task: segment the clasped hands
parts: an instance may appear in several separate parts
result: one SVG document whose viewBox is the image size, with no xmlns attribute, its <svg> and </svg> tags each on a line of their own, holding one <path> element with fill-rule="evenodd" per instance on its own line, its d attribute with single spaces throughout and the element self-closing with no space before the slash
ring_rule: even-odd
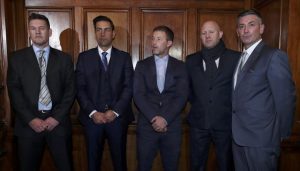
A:
<svg viewBox="0 0 300 171">
<path fill-rule="evenodd" d="M 101 112 L 96 112 L 90 117 L 93 119 L 94 123 L 99 124 L 109 123 L 111 122 L 116 118 L 116 114 L 111 110 L 107 110 L 107 111 L 103 113 Z"/>
<path fill-rule="evenodd" d="M 151 121 L 153 129 L 158 132 L 166 132 L 167 130 L 167 122 L 163 117 L 159 116 L 155 116 Z"/>
<path fill-rule="evenodd" d="M 51 131 L 60 123 L 57 120 L 52 117 L 48 117 L 47 119 L 43 120 L 39 118 L 35 118 L 29 122 L 29 126 L 36 132 L 39 133 L 45 131 Z"/>
</svg>

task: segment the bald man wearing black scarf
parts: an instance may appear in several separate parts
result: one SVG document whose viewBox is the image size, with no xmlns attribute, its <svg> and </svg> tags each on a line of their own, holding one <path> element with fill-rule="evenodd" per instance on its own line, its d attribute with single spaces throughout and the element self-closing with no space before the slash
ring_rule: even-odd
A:
<svg viewBox="0 0 300 171">
<path fill-rule="evenodd" d="M 188 116 L 188 122 L 190 126 L 190 147 L 191 171 L 199 171 L 206 170 L 206 166 L 210 145 L 212 142 L 214 145 L 216 150 L 217 162 L 219 171 L 229 171 L 233 170 L 233 166 L 231 142 L 231 100 L 232 80 L 234 71 L 239 59 L 240 53 L 226 48 L 224 43 L 222 40 L 223 33 L 218 24 L 214 21 L 206 21 L 201 28 L 201 32 L 202 50 L 188 56 L 186 62 L 188 72 L 190 81 L 190 92 L 189 101 L 191 104 L 191 109 Z"/>
</svg>

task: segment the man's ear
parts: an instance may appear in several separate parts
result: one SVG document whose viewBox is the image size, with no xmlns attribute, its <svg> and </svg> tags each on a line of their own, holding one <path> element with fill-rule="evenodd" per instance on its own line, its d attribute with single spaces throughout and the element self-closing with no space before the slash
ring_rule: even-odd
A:
<svg viewBox="0 0 300 171">
<path fill-rule="evenodd" d="M 169 40 L 167 42 L 167 47 L 171 47 L 173 43 L 173 41 Z"/>
</svg>

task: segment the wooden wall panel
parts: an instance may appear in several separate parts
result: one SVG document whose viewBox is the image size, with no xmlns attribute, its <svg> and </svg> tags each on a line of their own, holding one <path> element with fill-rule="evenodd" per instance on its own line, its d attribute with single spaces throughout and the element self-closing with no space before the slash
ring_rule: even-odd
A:
<svg viewBox="0 0 300 171">
<path fill-rule="evenodd" d="M 290 58 L 297 87 L 299 91 L 299 50 L 299 23 L 294 19 L 300 17 L 299 11 L 299 0 L 204 0 L 200 1 L 196 0 L 151 0 L 112 0 L 108 1 L 104 0 L 26 0 L 22 1 L 16 0 L 7 1 L 5 13 L 10 14 L 6 17 L 7 39 L 7 52 L 11 52 L 29 45 L 26 29 L 27 17 L 30 12 L 38 12 L 46 15 L 50 19 L 50 23 L 54 33 L 50 40 L 50 45 L 73 55 L 74 65 L 77 61 L 78 53 L 96 46 L 92 19 L 99 15 L 107 15 L 112 19 L 116 26 L 117 35 L 113 45 L 120 49 L 131 53 L 134 66 L 140 60 L 151 55 L 151 35 L 153 27 L 164 24 L 168 26 L 175 32 L 175 41 L 170 54 L 183 61 L 185 56 L 201 49 L 200 32 L 201 24 L 207 20 L 216 20 L 221 26 L 224 32 L 224 40 L 227 47 L 237 50 L 241 48 L 236 33 L 236 16 L 242 9 L 254 6 L 262 12 L 266 25 L 264 40 L 273 46 L 283 48 L 287 47 Z M 76 102 L 71 112 L 73 124 L 73 149 L 74 171 L 87 171 L 87 163 L 85 142 L 82 129 L 77 120 L 77 116 L 79 108 Z M 283 147 L 280 166 L 280 170 L 299 170 L 299 165 L 295 163 L 299 158 L 299 138 L 293 136 L 291 140 L 283 143 Z M 8 152 L 6 157 L 0 160 L 0 170 L 16 170 L 16 152 L 14 146 L 14 140 L 11 127 L 4 147 Z M 127 155 L 128 171 L 136 171 L 136 147 L 135 124 L 129 126 L 127 146 Z M 189 170 L 189 142 L 188 127 L 183 125 L 183 142 L 181 150 L 180 167 L 181 171 Z M 108 147 L 106 146 L 104 152 L 102 170 L 111 171 L 112 167 Z M 47 151 L 42 164 L 42 171 L 54 170 L 53 163 Z M 213 148 L 211 149 L 208 165 L 208 170 L 216 170 L 216 160 Z M 5 120 L 9 125 L 11 119 L 9 103 L 0 101 L 5 111 Z M 152 170 L 163 171 L 159 155 L 155 160 Z M 297 108 L 296 121 L 294 134 L 300 130 L 300 123 L 299 108 Z M 0 56 L 0 61 L 4 61 L 3 66 L 6 66 L 7 56 Z M 4 78 L 6 72 L 5 67 L 0 69 Z M 5 0 L 0 0 L 2 5 Z M 7 94 L 2 95 L 7 99 Z M 289 9 L 294 13 L 288 13 Z M 296 106 L 300 104 L 299 99 Z M 291 14 L 288 19 L 287 14 Z M 188 109 L 183 112 L 186 114 Z"/>
<path fill-rule="evenodd" d="M 74 35 L 72 30 L 74 30 L 73 18 L 74 18 L 72 9 L 28 9 L 26 12 L 26 20 L 31 13 L 39 13 L 44 15 L 48 17 L 50 23 L 50 27 L 52 30 L 52 35 L 50 38 L 49 43 L 51 47 L 61 50 L 68 53 L 72 56 L 74 56 L 74 51 L 79 48 L 75 41 L 74 40 Z M 28 45 L 32 44 L 31 43 L 28 37 Z M 28 24 L 26 21 L 26 25 Z"/>
<path fill-rule="evenodd" d="M 173 30 L 174 34 L 174 38 L 173 45 L 170 50 L 170 55 L 171 55 L 176 58 L 182 60 L 186 56 L 185 52 L 186 38 L 186 19 L 187 15 L 186 11 L 182 10 L 175 10 L 157 9 L 153 10 L 147 9 L 143 9 L 142 12 L 142 24 L 141 28 L 142 32 L 142 54 L 143 54 L 141 58 L 139 59 L 143 59 L 152 55 L 151 47 L 152 31 L 155 27 L 161 25 L 165 25 L 169 27 Z"/>
<path fill-rule="evenodd" d="M 240 42 L 237 35 L 236 30 L 236 19 L 239 12 L 240 11 L 209 11 L 199 10 L 198 13 L 198 25 L 197 38 L 198 49 L 201 49 L 201 41 L 200 36 L 201 30 L 201 26 L 205 21 L 210 20 L 214 20 L 218 22 L 220 26 L 223 31 L 223 39 L 226 46 L 227 47 L 232 49 L 239 50 L 240 48 Z"/>
<path fill-rule="evenodd" d="M 260 12 L 263 18 L 263 21 L 265 25 L 265 28 L 263 36 L 262 36 L 264 41 L 271 46 L 276 48 L 280 48 L 281 38 L 281 29 L 282 25 L 281 24 L 282 20 L 280 4 L 281 3 L 280 1 L 282 0 L 275 0 L 268 4 L 260 7 L 258 3 L 257 9 L 260 11 Z"/>
<path fill-rule="evenodd" d="M 130 42 L 131 30 L 130 23 L 132 23 L 130 19 L 130 11 L 126 9 L 127 10 L 117 10 L 119 9 L 109 10 L 102 9 L 92 10 L 86 9 L 85 12 L 85 25 L 86 29 L 85 36 L 86 38 L 84 43 L 85 45 L 85 50 L 93 48 L 97 46 L 97 43 L 95 39 L 95 35 L 93 23 L 93 19 L 98 16 L 100 15 L 104 15 L 110 17 L 113 22 L 115 26 L 115 30 L 116 34 L 115 40 L 113 42 L 113 46 L 117 48 L 127 52 L 130 51 Z"/>
</svg>

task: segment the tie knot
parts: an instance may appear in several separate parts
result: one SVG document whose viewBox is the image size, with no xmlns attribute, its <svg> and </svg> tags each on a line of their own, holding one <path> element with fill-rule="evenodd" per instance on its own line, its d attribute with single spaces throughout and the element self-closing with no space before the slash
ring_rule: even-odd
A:
<svg viewBox="0 0 300 171">
<path fill-rule="evenodd" d="M 241 60 L 240 69 L 243 67 L 246 61 L 247 52 L 245 51 L 243 51 L 241 55 Z"/>
<path fill-rule="evenodd" d="M 247 55 L 247 52 L 245 51 L 243 51 L 241 56 L 244 57 L 248 56 Z"/>
<path fill-rule="evenodd" d="M 102 52 L 102 55 L 105 59 L 108 53 L 106 52 Z"/>
<path fill-rule="evenodd" d="M 39 50 L 38 53 L 38 57 L 40 58 L 44 56 L 45 51 L 43 50 Z"/>
</svg>

